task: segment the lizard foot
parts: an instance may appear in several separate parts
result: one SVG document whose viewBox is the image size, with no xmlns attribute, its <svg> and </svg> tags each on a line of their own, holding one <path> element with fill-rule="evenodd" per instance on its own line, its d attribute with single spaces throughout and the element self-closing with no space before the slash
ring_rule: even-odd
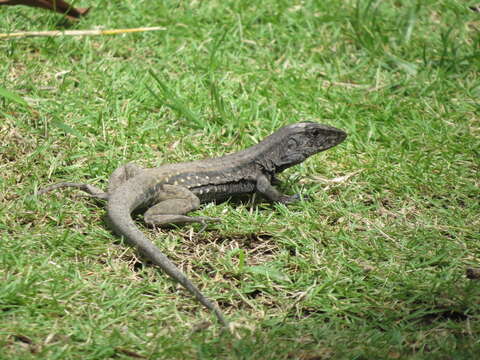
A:
<svg viewBox="0 0 480 360">
<path fill-rule="evenodd" d="M 301 197 L 299 194 L 294 194 L 296 195 L 288 196 L 290 195 L 285 195 L 281 196 L 278 200 L 278 203 L 285 204 L 285 205 L 293 203 L 300 201 Z"/>
<path fill-rule="evenodd" d="M 191 222 L 196 222 L 204 224 L 204 223 L 211 222 L 221 222 L 221 218 L 209 217 L 192 217 L 190 218 L 195 219 Z"/>
<path fill-rule="evenodd" d="M 198 222 L 202 223 L 203 225 L 199 231 L 198 232 L 199 234 L 204 232 L 205 231 L 207 227 L 209 222 L 221 222 L 221 220 L 220 218 L 206 217 L 194 217 L 200 220 Z"/>
</svg>

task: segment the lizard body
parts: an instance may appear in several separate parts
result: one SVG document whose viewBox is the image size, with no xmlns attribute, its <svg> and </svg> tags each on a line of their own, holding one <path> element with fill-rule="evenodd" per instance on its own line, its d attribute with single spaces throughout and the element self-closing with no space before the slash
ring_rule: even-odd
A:
<svg viewBox="0 0 480 360">
<path fill-rule="evenodd" d="M 147 224 L 161 226 L 170 224 L 214 221 L 219 219 L 204 217 L 192 217 L 185 214 L 198 208 L 201 203 L 216 200 L 225 200 L 234 195 L 257 192 L 272 202 L 289 203 L 298 200 L 298 195 L 288 196 L 281 193 L 272 186 L 276 174 L 303 161 L 309 156 L 339 144 L 346 138 L 346 133 L 333 127 L 309 122 L 303 122 L 283 127 L 259 143 L 245 150 L 221 157 L 191 162 L 164 165 L 154 169 L 143 169 L 131 163 L 114 170 L 109 180 L 108 192 L 105 193 L 91 185 L 71 183 L 61 183 L 43 189 L 38 193 L 44 193 L 61 187 L 77 187 L 95 197 L 107 200 L 108 221 L 114 232 L 136 248 L 146 258 L 159 267 L 196 297 L 198 301 L 212 311 L 223 325 L 229 326 L 218 306 L 205 297 L 200 291 L 135 225 L 131 213 L 145 208 L 144 220 Z"/>
</svg>

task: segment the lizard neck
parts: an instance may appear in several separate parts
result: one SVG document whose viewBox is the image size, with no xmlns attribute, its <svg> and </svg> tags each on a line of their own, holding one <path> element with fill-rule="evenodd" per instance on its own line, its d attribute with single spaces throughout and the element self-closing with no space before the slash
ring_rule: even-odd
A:
<svg viewBox="0 0 480 360">
<path fill-rule="evenodd" d="M 342 142 L 346 137 L 346 133 L 336 128 L 326 125 L 319 124 L 311 122 L 305 122 L 288 125 L 280 129 L 257 144 L 245 150 L 229 155 L 220 158 L 209 160 L 221 164 L 225 167 L 237 166 L 238 167 L 256 165 L 263 173 L 273 175 L 286 169 L 302 162 L 308 157 L 317 153 L 328 149 Z"/>
</svg>

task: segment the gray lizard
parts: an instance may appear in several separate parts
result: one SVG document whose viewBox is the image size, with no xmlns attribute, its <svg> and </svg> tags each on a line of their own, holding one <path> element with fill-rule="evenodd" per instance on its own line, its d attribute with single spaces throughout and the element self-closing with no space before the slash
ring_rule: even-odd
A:
<svg viewBox="0 0 480 360">
<path fill-rule="evenodd" d="M 300 163 L 310 156 L 330 148 L 342 142 L 348 136 L 345 132 L 336 128 L 311 122 L 302 122 L 283 127 L 256 145 L 242 151 L 221 157 L 190 162 L 164 165 L 157 168 L 143 169 L 131 162 L 115 170 L 109 179 L 108 192 L 103 191 L 91 185 L 74 183 L 59 183 L 40 190 L 39 195 L 58 188 L 71 187 L 78 188 L 97 198 L 107 200 L 108 221 L 114 232 L 136 248 L 146 258 L 159 267 L 196 297 L 198 301 L 214 313 L 220 322 L 228 328 L 228 323 L 218 306 L 207 298 L 136 226 L 131 213 L 147 209 L 144 215 L 144 220 L 148 225 L 164 226 L 169 224 L 190 223 L 202 223 L 219 220 L 215 218 L 186 215 L 192 211 L 198 209 L 201 203 L 225 200 L 234 195 L 257 192 L 272 202 L 287 204 L 299 199 L 298 195 L 289 196 L 281 193 L 272 186 L 272 182 L 276 182 L 275 175 L 290 167 Z"/>
</svg>

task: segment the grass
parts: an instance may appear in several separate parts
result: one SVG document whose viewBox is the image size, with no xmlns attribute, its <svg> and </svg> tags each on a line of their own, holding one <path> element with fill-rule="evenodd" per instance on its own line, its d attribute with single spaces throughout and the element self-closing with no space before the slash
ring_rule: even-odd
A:
<svg viewBox="0 0 480 360">
<path fill-rule="evenodd" d="M 14 39 L 0 41 L 0 174 L 0 341 L 3 359 L 89 359 L 146 357 L 164 359 L 470 359 L 480 352 L 480 281 L 466 276 L 466 269 L 480 267 L 479 178 L 480 21 L 467 2 L 453 1 L 217 1 L 194 2 L 84 1 L 78 4 L 93 7 L 87 18 L 70 26 L 56 14 L 24 7 L 0 7 L 2 32 L 71 28 L 75 29 L 165 26 L 167 31 L 116 36 Z M 130 160 L 147 167 L 223 154 L 248 147 L 284 124 L 310 119 L 345 129 L 350 135 L 344 143 L 282 174 L 284 192 L 302 194 L 309 199 L 287 207 L 256 202 L 208 204 L 196 213 L 224 219 L 200 234 L 196 225 L 167 230 L 143 229 L 209 297 L 214 298 L 238 328 L 239 338 L 223 334 L 211 315 L 162 273 L 147 265 L 107 229 L 102 205 L 67 191 L 43 197 L 33 195 L 39 187 L 59 181 L 87 182 L 104 187 L 111 171 Z M 214 322 L 209 328 L 194 332 L 205 320 Z"/>
</svg>

